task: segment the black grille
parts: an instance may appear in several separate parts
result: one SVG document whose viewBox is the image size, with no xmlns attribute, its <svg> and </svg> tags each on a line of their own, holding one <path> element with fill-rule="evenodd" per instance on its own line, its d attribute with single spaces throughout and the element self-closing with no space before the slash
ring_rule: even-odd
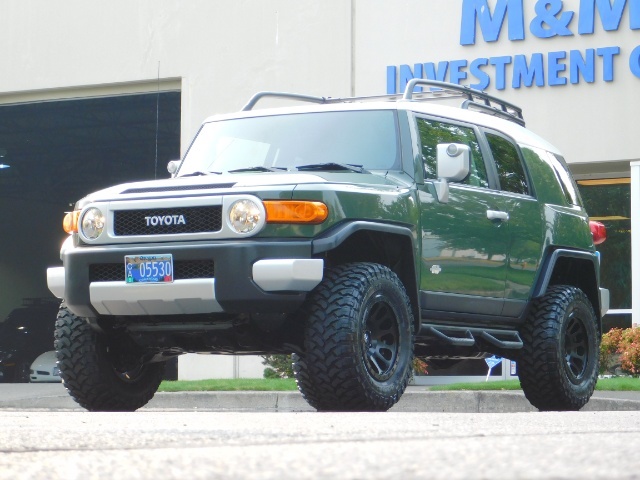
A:
<svg viewBox="0 0 640 480">
<path fill-rule="evenodd" d="M 174 280 L 183 279 L 214 278 L 214 264 L 213 260 L 180 260 L 174 262 Z M 125 268 L 124 261 L 119 263 L 92 264 L 89 268 L 89 278 L 90 282 L 112 281 L 125 281 Z"/>
<path fill-rule="evenodd" d="M 138 210 L 114 210 L 114 232 L 116 236 L 195 233 L 220 231 L 222 219 L 221 212 L 221 206 L 207 206 L 205 207 L 192 207 Z"/>
</svg>

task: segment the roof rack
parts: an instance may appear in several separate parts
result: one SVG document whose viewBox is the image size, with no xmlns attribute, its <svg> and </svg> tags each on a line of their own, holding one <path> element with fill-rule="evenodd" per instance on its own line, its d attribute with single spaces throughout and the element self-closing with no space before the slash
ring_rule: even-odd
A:
<svg viewBox="0 0 640 480">
<path fill-rule="evenodd" d="M 426 79 L 414 78 L 408 82 L 402 99 L 411 101 L 435 98 L 436 92 L 416 92 L 418 95 L 431 94 L 430 97 L 414 99 L 414 87 L 421 85 L 435 87 L 450 94 L 457 94 L 468 98 L 462 103 L 461 108 L 466 109 L 476 109 L 485 113 L 513 121 L 523 127 L 525 124 L 521 108 L 515 105 L 488 94 L 482 91 L 473 89 L 469 87 L 440 81 Z"/>
<path fill-rule="evenodd" d="M 372 97 L 354 97 L 342 98 L 322 97 L 312 96 L 292 93 L 280 92 L 265 91 L 256 93 L 242 109 L 242 111 L 251 111 L 261 98 L 268 97 L 281 98 L 321 104 L 346 103 L 361 99 L 367 99 Z"/>
<path fill-rule="evenodd" d="M 242 109 L 242 111 L 250 111 L 263 98 L 267 97 L 280 98 L 320 104 L 326 104 L 347 103 L 368 100 L 378 100 L 395 101 L 399 100 L 414 101 L 426 101 L 446 98 L 467 97 L 459 107 L 465 109 L 475 109 L 488 114 L 512 121 L 522 126 L 525 125 L 521 108 L 483 92 L 466 86 L 426 79 L 414 78 L 408 82 L 403 95 L 396 94 L 372 96 L 337 98 L 312 96 L 292 93 L 265 91 L 256 93 Z M 437 89 L 423 92 L 414 92 L 415 86 L 431 86 Z"/>
</svg>

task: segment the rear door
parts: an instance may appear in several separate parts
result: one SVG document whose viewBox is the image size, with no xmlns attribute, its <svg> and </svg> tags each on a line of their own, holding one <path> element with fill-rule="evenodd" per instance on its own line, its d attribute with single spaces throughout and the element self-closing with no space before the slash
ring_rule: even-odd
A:
<svg viewBox="0 0 640 480">
<path fill-rule="evenodd" d="M 518 317 L 525 307 L 531 291 L 542 254 L 543 228 L 540 207 L 535 197 L 528 173 L 525 168 L 520 148 L 508 137 L 496 131 L 485 129 L 484 133 L 496 171 L 500 189 L 502 193 L 499 200 L 500 209 L 509 214 L 509 238 L 506 275 L 505 303 L 502 315 L 508 317 Z"/>
</svg>

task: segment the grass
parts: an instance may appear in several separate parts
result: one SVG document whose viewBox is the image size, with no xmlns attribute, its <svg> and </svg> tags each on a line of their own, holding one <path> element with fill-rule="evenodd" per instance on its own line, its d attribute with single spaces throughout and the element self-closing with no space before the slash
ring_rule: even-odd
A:
<svg viewBox="0 0 640 480">
<path fill-rule="evenodd" d="M 212 379 L 210 380 L 184 381 L 163 381 L 158 391 L 163 392 L 202 391 L 291 391 L 298 390 L 294 379 Z"/>
<path fill-rule="evenodd" d="M 519 380 L 507 380 L 505 381 L 498 381 L 471 383 L 458 383 L 445 385 L 441 385 L 429 387 L 430 390 L 487 390 L 521 390 Z M 599 379 L 595 390 L 608 391 L 640 391 L 640 378 L 619 377 L 607 378 Z"/>
<path fill-rule="evenodd" d="M 212 379 L 210 380 L 186 381 L 163 381 L 159 388 L 159 392 L 206 391 L 297 391 L 294 379 Z M 472 383 L 458 383 L 426 387 L 430 390 L 436 391 L 467 390 L 520 390 L 519 380 L 507 380 L 505 381 L 496 381 Z M 617 377 L 611 378 L 599 379 L 595 390 L 610 391 L 640 391 L 640 378 Z"/>
<path fill-rule="evenodd" d="M 457 383 L 433 386 L 428 387 L 429 390 L 436 391 L 470 390 L 514 390 L 521 390 L 519 380 L 507 380 L 505 381 L 495 381 L 471 383 Z"/>
</svg>

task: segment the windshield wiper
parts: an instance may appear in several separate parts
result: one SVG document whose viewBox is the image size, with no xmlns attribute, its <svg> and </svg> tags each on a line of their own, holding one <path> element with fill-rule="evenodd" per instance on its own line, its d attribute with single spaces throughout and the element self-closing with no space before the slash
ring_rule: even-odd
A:
<svg viewBox="0 0 640 480">
<path fill-rule="evenodd" d="M 250 167 L 231 170 L 228 170 L 228 173 L 251 172 L 273 172 L 286 171 L 287 169 L 283 167 L 275 167 L 257 166 L 253 166 L 255 167 Z"/>
<path fill-rule="evenodd" d="M 207 172 L 199 171 L 194 171 L 196 172 L 187 173 L 189 174 L 180 175 L 180 177 L 199 176 L 211 175 L 212 174 L 221 175 L 222 173 L 223 172 L 211 171 Z"/>
<path fill-rule="evenodd" d="M 328 162 L 326 163 L 321 163 L 298 166 L 296 168 L 300 171 L 317 171 L 336 170 L 349 171 L 359 173 L 368 173 L 363 167 L 362 165 L 348 164 L 339 163 L 335 162 Z"/>
</svg>

